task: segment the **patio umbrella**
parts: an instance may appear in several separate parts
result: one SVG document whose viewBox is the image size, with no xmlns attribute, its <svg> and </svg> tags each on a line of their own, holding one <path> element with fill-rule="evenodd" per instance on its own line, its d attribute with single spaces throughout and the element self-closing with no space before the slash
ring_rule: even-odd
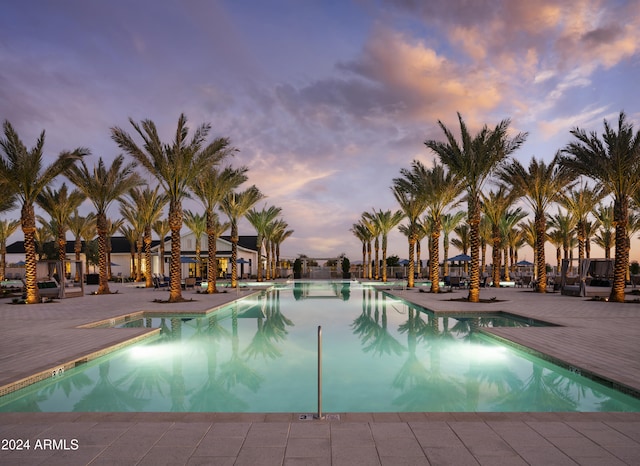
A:
<svg viewBox="0 0 640 466">
<path fill-rule="evenodd" d="M 533 263 L 526 260 L 524 260 L 517 262 L 516 265 L 522 267 L 529 267 L 534 265 Z"/>
<path fill-rule="evenodd" d="M 188 263 L 188 264 L 192 263 L 196 263 L 197 262 L 194 258 L 183 256 L 181 256 L 180 261 L 180 262 L 184 264 L 184 263 Z"/>
<path fill-rule="evenodd" d="M 447 259 L 448 261 L 452 263 L 452 267 L 454 262 L 458 262 L 458 274 L 460 274 L 459 268 L 460 268 L 462 262 L 468 262 L 472 259 L 469 255 L 465 254 L 459 254 L 457 255 Z"/>
<path fill-rule="evenodd" d="M 251 261 L 246 260 L 243 258 L 239 258 L 238 260 L 237 258 L 237 263 L 240 264 L 240 277 L 242 278 L 244 275 L 244 264 L 247 264 Z"/>
</svg>

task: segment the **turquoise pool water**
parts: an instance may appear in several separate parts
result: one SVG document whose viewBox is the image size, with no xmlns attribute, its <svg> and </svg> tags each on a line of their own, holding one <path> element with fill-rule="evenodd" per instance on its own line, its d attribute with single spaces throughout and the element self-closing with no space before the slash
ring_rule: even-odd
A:
<svg viewBox="0 0 640 466">
<path fill-rule="evenodd" d="M 314 413 L 317 407 L 317 327 L 323 326 L 323 412 L 492 411 L 640 411 L 640 401 L 509 346 L 502 345 L 480 331 L 491 326 L 525 326 L 536 323 L 497 316 L 440 317 L 369 287 L 352 282 L 331 284 L 296 283 L 232 304 L 205 317 L 151 317 L 125 325 L 163 328 L 161 337 L 131 346 L 52 378 L 0 398 L 0 411 L 90 411 L 113 412 L 132 411 L 289 412 Z"/>
</svg>

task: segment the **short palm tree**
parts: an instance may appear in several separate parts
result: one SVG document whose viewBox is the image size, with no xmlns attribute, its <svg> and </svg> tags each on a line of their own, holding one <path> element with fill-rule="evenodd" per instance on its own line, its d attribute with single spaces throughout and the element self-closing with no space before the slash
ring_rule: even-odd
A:
<svg viewBox="0 0 640 466">
<path fill-rule="evenodd" d="M 256 244 L 259 258 L 257 266 L 258 282 L 263 281 L 263 270 L 261 257 L 268 226 L 272 223 L 281 212 L 281 207 L 271 206 L 269 208 L 263 207 L 261 210 L 251 209 L 246 213 L 246 217 L 250 224 L 256 229 L 257 237 Z"/>
<path fill-rule="evenodd" d="M 504 263 L 504 275 L 505 281 L 510 281 L 510 243 L 510 237 L 515 230 L 515 226 L 524 218 L 528 215 L 521 210 L 519 207 L 514 209 L 508 209 L 501 219 L 499 227 L 502 240 L 501 245 L 503 249 Z"/>
<path fill-rule="evenodd" d="M 169 222 L 167 218 L 163 218 L 165 219 L 160 219 L 153 223 L 152 228 L 153 232 L 155 232 L 158 237 L 160 241 L 159 245 L 160 267 L 160 273 L 164 278 L 165 274 L 165 269 L 164 265 L 165 261 L 165 244 L 166 238 L 169 234 L 171 230 L 170 229 Z"/>
<path fill-rule="evenodd" d="M 407 224 L 400 227 L 400 231 L 407 237 L 409 249 L 409 258 L 407 284 L 408 289 L 414 287 L 415 259 L 415 249 L 419 236 L 419 231 L 421 228 L 420 217 L 426 208 L 426 202 L 425 198 L 417 193 L 411 186 L 406 184 L 405 180 L 400 178 L 395 178 L 392 191 L 399 205 L 405 219 L 407 219 Z"/>
<path fill-rule="evenodd" d="M 571 249 L 571 245 L 573 244 L 575 237 L 576 220 L 574 216 L 558 208 L 557 213 L 553 215 L 548 215 L 548 219 L 547 221 L 550 227 L 558 231 L 562 238 L 563 259 L 569 259 L 572 254 Z"/>
<path fill-rule="evenodd" d="M 145 185 L 144 189 L 137 187 L 130 190 L 128 194 L 129 199 L 124 200 L 132 209 L 136 214 L 142 228 L 142 233 L 141 237 L 144 249 L 145 277 L 145 284 L 146 288 L 153 287 L 151 258 L 152 226 L 155 222 L 159 220 L 168 201 L 168 199 L 159 186 L 152 189 Z"/>
<path fill-rule="evenodd" d="M 228 193 L 222 200 L 219 208 L 226 214 L 229 219 L 231 230 L 230 240 L 232 244 L 232 255 L 231 259 L 232 263 L 231 285 L 232 289 L 237 287 L 237 246 L 239 241 L 238 222 L 255 204 L 261 200 L 264 196 L 256 186 L 251 186 L 244 191 L 237 193 L 233 191 Z"/>
<path fill-rule="evenodd" d="M 444 214 L 442 217 L 441 223 L 442 227 L 443 243 L 443 273 L 446 277 L 449 273 L 448 253 L 450 244 L 449 234 L 459 225 L 466 215 L 466 213 L 462 211 L 457 211 L 459 212 Z"/>
<path fill-rule="evenodd" d="M 603 249 L 605 254 L 605 258 L 611 258 L 611 249 L 614 245 L 615 236 L 614 231 L 614 220 L 613 205 L 605 206 L 599 205 L 593 212 L 600 225 L 599 230 L 594 239 L 595 243 Z"/>
<path fill-rule="evenodd" d="M 134 245 L 137 260 L 133 269 L 135 272 L 135 282 L 142 282 L 142 255 L 144 228 L 144 223 L 142 217 L 138 213 L 136 207 L 125 198 L 122 198 L 119 211 L 122 219 L 131 227 L 131 232 L 127 231 L 126 235 L 129 239 L 134 241 L 133 245 Z"/>
<path fill-rule="evenodd" d="M 350 230 L 358 240 L 360 240 L 362 244 L 362 279 L 366 278 L 367 264 L 367 245 L 371 240 L 371 234 L 369 230 L 366 225 L 361 222 L 353 224 Z"/>
<path fill-rule="evenodd" d="M 288 238 L 294 234 L 294 230 L 288 229 L 288 224 L 285 222 L 282 228 L 277 231 L 274 235 L 272 239 L 272 243 L 275 247 L 275 256 L 274 254 L 276 264 L 281 264 L 280 255 L 280 247 L 283 242 Z M 274 278 L 280 278 L 279 274 Z"/>
<path fill-rule="evenodd" d="M 183 217 L 182 202 L 199 173 L 209 170 L 216 165 L 231 151 L 228 138 L 218 138 L 206 145 L 206 140 L 211 128 L 210 124 L 204 124 L 195 129 L 190 140 L 186 116 L 182 113 L 178 120 L 175 138 L 170 145 L 161 142 L 154 121 L 144 119 L 139 125 L 130 119 L 130 123 L 143 142 L 142 146 L 138 145 L 128 133 L 117 127 L 111 129 L 113 139 L 119 147 L 130 155 L 158 180 L 169 200 L 169 210 L 168 217 L 171 230 L 171 256 L 170 267 L 169 302 L 179 302 L 183 300 L 181 290 L 181 254 L 180 231 L 183 225 Z"/>
<path fill-rule="evenodd" d="M 202 277 L 201 268 L 202 264 L 201 259 L 201 238 L 207 231 L 206 214 L 201 214 L 188 210 L 184 212 L 184 223 L 191 231 L 195 237 L 196 267 L 195 273 L 197 277 Z"/>
<path fill-rule="evenodd" d="M 463 255 L 468 255 L 470 244 L 470 227 L 468 223 L 461 223 L 454 229 L 454 233 L 458 236 L 451 240 L 451 244 L 459 250 Z M 465 262 L 465 273 L 467 273 L 468 263 L 469 262 Z"/>
<path fill-rule="evenodd" d="M 471 252 L 468 302 L 479 302 L 479 288 L 480 284 L 479 267 L 479 226 L 481 215 L 480 194 L 486 181 L 502 161 L 515 151 L 523 144 L 527 137 L 527 133 L 520 133 L 511 138 L 507 137 L 510 123 L 508 119 L 501 121 L 494 129 L 490 129 L 485 125 L 475 136 L 471 136 L 460 114 L 458 114 L 461 136 L 461 143 L 457 141 L 452 132 L 440 121 L 438 123 L 446 138 L 446 142 L 431 140 L 425 142 L 426 146 L 438 154 L 441 161 L 459 179 L 467 194 L 466 198 L 468 205 L 468 222 L 470 226 L 470 246 Z"/>
<path fill-rule="evenodd" d="M 403 212 L 400 210 L 393 211 L 389 210 L 385 211 L 380 210 L 373 213 L 371 220 L 377 224 L 377 228 L 380 233 L 381 238 L 382 258 L 382 281 L 387 283 L 387 259 L 388 235 L 402 220 L 404 216 Z"/>
<path fill-rule="evenodd" d="M 99 271 L 99 286 L 96 294 L 110 294 L 108 282 L 109 275 L 108 271 L 110 262 L 108 261 L 109 247 L 107 243 L 109 236 L 109 223 L 107 217 L 107 210 L 112 203 L 117 200 L 132 188 L 142 183 L 141 179 L 134 170 L 136 163 L 126 163 L 123 155 L 118 155 L 108 168 L 101 156 L 93 169 L 89 169 L 84 161 L 78 166 L 73 166 L 67 175 L 70 180 L 86 195 L 93 205 L 96 211 L 96 226 L 98 237 Z"/>
<path fill-rule="evenodd" d="M 503 233 L 502 224 L 505 219 L 507 211 L 516 199 L 512 191 L 511 193 L 505 185 L 499 187 L 496 191 L 491 191 L 487 194 L 481 194 L 483 212 L 491 228 L 492 250 L 492 281 L 494 287 L 500 287 L 501 273 L 501 245 L 505 239 Z M 505 256 L 505 271 L 507 266 L 507 259 Z"/>
<path fill-rule="evenodd" d="M 559 199 L 563 191 L 568 187 L 574 177 L 568 170 L 559 165 L 559 154 L 556 154 L 553 159 L 548 165 L 542 160 L 531 159 L 528 170 L 517 160 L 510 164 L 504 164 L 498 174 L 503 182 L 512 186 L 517 193 L 528 203 L 534 215 L 534 220 L 537 230 L 536 236 L 535 255 L 537 259 L 537 290 L 542 293 L 546 292 L 546 261 L 544 248 L 546 240 L 546 212 L 551 204 Z"/>
<path fill-rule="evenodd" d="M 37 197 L 57 176 L 64 173 L 79 160 L 90 152 L 86 148 L 78 148 L 73 151 L 60 153 L 52 164 L 44 166 L 44 156 L 43 151 L 45 136 L 44 130 L 40 135 L 34 147 L 29 150 L 20 139 L 17 133 L 8 121 L 3 124 L 4 136 L 0 141 L 2 152 L 0 159 L 0 182 L 7 193 L 15 193 L 21 206 L 21 226 L 24 234 L 26 303 L 35 303 L 39 301 L 39 297 L 37 284 L 35 235 L 36 229 L 36 219 L 34 207 Z"/>
<path fill-rule="evenodd" d="M 86 197 L 83 193 L 78 190 L 69 191 L 68 186 L 64 182 L 58 191 L 47 186 L 37 197 L 36 203 L 55 221 L 58 227 L 57 232 L 58 260 L 63 261 L 66 259 L 66 235 L 69 225 L 69 219 L 74 211 L 79 207 Z"/>
<path fill-rule="evenodd" d="M 571 132 L 575 140 L 567 145 L 563 152 L 562 164 L 575 174 L 587 176 L 601 184 L 606 192 L 611 193 L 614 200 L 615 245 L 615 263 L 613 284 L 609 300 L 615 302 L 624 302 L 627 270 L 629 266 L 629 247 L 627 239 L 628 216 L 630 199 L 640 188 L 640 131 L 634 131 L 633 125 L 627 121 L 625 113 L 621 112 L 618 119 L 617 129 L 613 127 L 605 120 L 602 139 L 594 132 L 589 133 L 579 128 L 574 128 Z"/>
<path fill-rule="evenodd" d="M 74 239 L 74 253 L 76 262 L 81 260 L 82 246 L 82 238 L 89 237 L 93 237 L 95 230 L 95 214 L 89 213 L 86 217 L 80 216 L 77 209 L 69 219 L 69 229 L 73 235 Z M 79 269 L 76 269 L 76 275 L 75 280 L 79 282 L 80 278 Z"/>
<path fill-rule="evenodd" d="M 576 227 L 576 234 L 578 242 L 578 257 L 580 261 L 585 258 L 585 249 L 587 238 L 586 226 L 588 221 L 588 217 L 591 213 L 595 206 L 607 194 L 599 187 L 590 187 L 582 182 L 579 188 L 572 187 L 560 198 L 560 202 L 575 219 Z M 579 264 L 579 271 L 581 266 L 581 261 Z"/>
<path fill-rule="evenodd" d="M 192 188 L 195 195 L 203 204 L 205 208 L 208 243 L 207 288 L 207 294 L 217 293 L 216 283 L 218 272 L 218 264 L 216 256 L 217 248 L 217 240 L 229 226 L 225 223 L 221 224 L 217 214 L 215 211 L 224 197 L 247 180 L 246 173 L 249 169 L 245 166 L 237 168 L 227 167 L 222 170 L 213 167 L 206 171 L 202 171 L 194 181 Z"/>
<path fill-rule="evenodd" d="M 17 229 L 20 225 L 20 222 L 17 220 L 10 220 L 2 219 L 0 222 L 0 280 L 4 280 L 6 271 L 6 244 L 7 240 Z"/>
</svg>

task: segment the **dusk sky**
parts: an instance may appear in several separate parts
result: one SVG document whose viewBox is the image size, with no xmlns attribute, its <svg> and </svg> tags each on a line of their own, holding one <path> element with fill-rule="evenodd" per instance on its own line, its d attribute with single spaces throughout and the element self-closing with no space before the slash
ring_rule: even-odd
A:
<svg viewBox="0 0 640 466">
<path fill-rule="evenodd" d="M 180 113 L 186 114 L 192 127 L 210 121 L 213 136 L 227 136 L 239 151 L 231 163 L 249 167 L 250 181 L 268 197 L 256 207 L 278 205 L 295 234 L 283 244 L 282 256 L 330 257 L 345 252 L 352 261 L 361 260 L 361 245 L 349 230 L 364 211 L 398 209 L 390 189 L 393 179 L 416 158 L 429 165 L 435 160 L 423 141 L 442 137 L 438 119 L 458 133 L 456 112 L 460 112 L 473 131 L 511 117 L 513 131 L 529 132 L 528 140 L 514 156 L 525 165 L 534 156 L 548 161 L 571 140 L 569 130 L 576 126 L 602 133 L 604 118 L 614 122 L 623 109 L 638 130 L 640 123 L 640 2 L 609 0 L 486 0 L 220 1 L 192 0 L 96 1 L 85 0 L 37 1 L 4 1 L 0 7 L 0 120 L 10 120 L 27 146 L 33 146 L 40 131 L 46 129 L 45 152 L 52 158 L 62 150 L 83 146 L 92 149 L 86 163 L 91 167 L 100 156 L 111 161 L 121 151 L 111 139 L 109 129 L 117 125 L 133 133 L 127 118 L 155 120 L 163 140 L 170 142 Z M 389 254 L 407 257 L 406 239 L 396 230 L 390 236 Z M 634 240 L 630 259 L 640 260 L 640 245 Z M 255 234 L 251 226 L 244 226 L 240 234 Z M 202 209 L 193 200 L 185 208 Z M 3 216 L 18 219 L 19 210 Z M 530 249 L 519 254 L 532 260 Z M 595 247 L 593 257 L 602 256 Z"/>
</svg>

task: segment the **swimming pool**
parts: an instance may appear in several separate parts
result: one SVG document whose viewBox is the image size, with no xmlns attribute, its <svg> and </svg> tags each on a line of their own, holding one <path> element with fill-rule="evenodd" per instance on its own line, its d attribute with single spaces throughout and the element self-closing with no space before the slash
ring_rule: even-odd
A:
<svg viewBox="0 0 640 466">
<path fill-rule="evenodd" d="M 0 398 L 0 411 L 54 411 L 147 412 L 157 411 L 198 412 L 315 412 L 317 405 L 317 326 L 323 326 L 323 408 L 324 412 L 547 411 L 640 411 L 640 401 L 512 347 L 503 345 L 481 331 L 485 327 L 537 325 L 533 322 L 497 316 L 464 315 L 441 317 L 371 287 L 353 282 L 319 283 L 294 283 L 234 303 L 204 317 L 188 316 L 150 316 L 124 325 L 163 328 L 160 337 L 116 351 L 70 371 Z"/>
</svg>

